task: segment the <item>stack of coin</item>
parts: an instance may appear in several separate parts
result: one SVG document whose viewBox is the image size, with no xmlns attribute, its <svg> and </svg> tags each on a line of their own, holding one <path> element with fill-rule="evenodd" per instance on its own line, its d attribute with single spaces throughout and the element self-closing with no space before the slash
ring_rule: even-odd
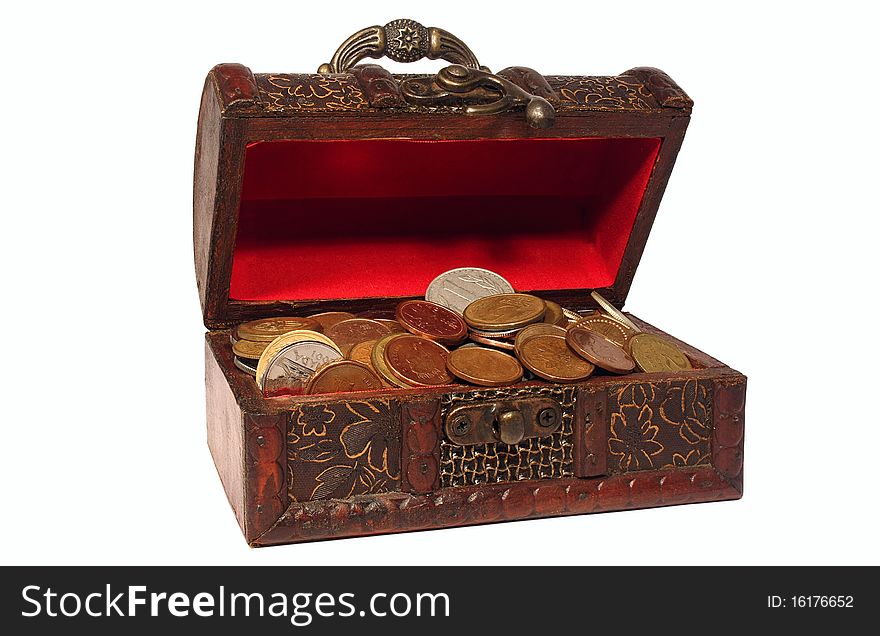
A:
<svg viewBox="0 0 880 636">
<path fill-rule="evenodd" d="M 645 332 L 598 293 L 591 294 L 600 309 L 579 313 L 533 295 L 514 292 L 512 285 L 498 274 L 477 268 L 460 268 L 440 275 L 428 287 L 425 300 L 405 300 L 398 305 L 393 318 L 366 317 L 344 312 L 327 312 L 306 317 L 280 317 L 252 321 L 239 326 L 231 332 L 236 366 L 253 376 L 266 397 L 290 395 L 441 386 L 459 382 L 489 387 L 507 386 L 521 381 L 538 379 L 556 383 L 580 382 L 599 370 L 615 374 L 680 371 L 693 368 L 687 356 L 669 339 Z"/>
</svg>

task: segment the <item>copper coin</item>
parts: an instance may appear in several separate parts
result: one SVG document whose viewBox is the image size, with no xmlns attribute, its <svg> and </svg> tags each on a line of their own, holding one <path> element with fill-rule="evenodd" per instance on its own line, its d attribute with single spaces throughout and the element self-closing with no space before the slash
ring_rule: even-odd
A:
<svg viewBox="0 0 880 636">
<path fill-rule="evenodd" d="M 356 316 L 349 312 L 323 312 L 309 316 L 310 319 L 315 320 L 320 324 L 325 332 L 328 329 L 335 324 L 344 320 L 355 318 Z"/>
<path fill-rule="evenodd" d="M 500 349 L 510 350 L 512 351 L 515 349 L 514 342 L 508 339 L 490 338 L 479 335 L 475 332 L 471 331 L 469 337 L 473 342 Z"/>
<path fill-rule="evenodd" d="M 567 330 L 566 341 L 574 351 L 595 365 L 610 372 L 620 374 L 632 372 L 635 368 L 635 362 L 620 345 L 608 339 L 596 332 L 581 326 L 578 324 Z"/>
<path fill-rule="evenodd" d="M 693 368 L 689 359 L 675 344 L 663 337 L 647 333 L 639 333 L 632 337 L 628 344 L 631 355 L 638 367 L 645 372 L 663 372 L 689 370 Z"/>
<path fill-rule="evenodd" d="M 387 344 L 394 339 L 407 336 L 404 334 L 389 334 L 379 340 L 375 343 L 371 352 L 371 359 L 372 367 L 378 374 L 383 381 L 390 386 L 401 388 L 411 388 L 410 385 L 397 378 L 392 372 L 385 361 L 384 353 Z"/>
<path fill-rule="evenodd" d="M 458 349 L 449 353 L 447 360 L 447 368 L 452 374 L 461 379 L 476 385 L 492 387 L 503 386 L 516 383 L 522 378 L 523 368 L 514 357 L 494 349 L 476 347 Z"/>
<path fill-rule="evenodd" d="M 352 346 L 360 342 L 382 338 L 390 333 L 389 328 L 375 320 L 360 318 L 354 318 L 341 321 L 333 325 L 326 331 L 326 335 L 332 339 L 345 355 Z"/>
<path fill-rule="evenodd" d="M 568 320 L 563 309 L 560 305 L 552 301 L 544 300 L 546 311 L 542 322 L 559 326 L 567 326 Z"/>
<path fill-rule="evenodd" d="M 434 386 L 450 384 L 453 380 L 446 367 L 446 363 L 449 352 L 444 346 L 434 341 L 419 336 L 403 334 L 391 339 L 386 343 L 384 351 L 384 358 L 389 370 L 400 380 L 411 386 Z"/>
<path fill-rule="evenodd" d="M 574 324 L 577 326 L 588 329 L 601 335 L 622 347 L 626 347 L 626 344 L 635 333 L 625 325 L 610 317 L 597 312 L 596 313 L 582 318 Z"/>
<path fill-rule="evenodd" d="M 475 300 L 465 308 L 463 316 L 468 325 L 475 329 L 490 331 L 501 331 L 521 328 L 529 324 L 540 321 L 546 312 L 546 306 L 543 300 L 532 295 L 526 294 L 513 293 L 488 296 Z"/>
<path fill-rule="evenodd" d="M 438 304 L 420 300 L 411 300 L 400 303 L 397 307 L 395 314 L 397 321 L 408 331 L 416 335 L 447 345 L 454 345 L 464 341 L 467 336 L 467 326 L 460 316 L 451 310 Z"/>
<path fill-rule="evenodd" d="M 535 323 L 519 331 L 514 342 L 514 350 L 518 352 L 524 342 L 530 338 L 541 335 L 547 335 L 561 337 L 566 337 L 566 330 L 562 327 L 545 323 Z"/>
<path fill-rule="evenodd" d="M 326 363 L 317 369 L 308 382 L 305 390 L 305 394 L 336 393 L 382 389 L 384 386 L 379 377 L 368 367 L 360 363 L 349 360 L 339 360 Z"/>
<path fill-rule="evenodd" d="M 539 335 L 527 339 L 519 350 L 520 360 L 524 366 L 537 376 L 552 382 L 571 382 L 585 379 L 593 373 L 595 366 L 572 351 L 564 337 L 552 335 Z"/>
<path fill-rule="evenodd" d="M 233 353 L 239 357 L 254 360 L 258 360 L 271 342 L 260 342 L 241 339 L 235 342 L 232 347 Z"/>
<path fill-rule="evenodd" d="M 262 342 L 270 342 L 278 337 L 291 331 L 300 330 L 307 330 L 320 332 L 324 330 L 318 321 L 308 318 L 286 317 L 276 317 L 251 321 L 240 325 L 235 329 L 236 338 Z"/>
<path fill-rule="evenodd" d="M 376 321 L 388 327 L 391 333 L 408 333 L 406 330 L 397 320 L 376 318 Z"/>
</svg>

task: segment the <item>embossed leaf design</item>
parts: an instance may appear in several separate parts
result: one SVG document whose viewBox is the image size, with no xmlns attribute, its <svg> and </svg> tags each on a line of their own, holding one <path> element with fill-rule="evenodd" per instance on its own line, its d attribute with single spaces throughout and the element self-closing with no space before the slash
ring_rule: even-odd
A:
<svg viewBox="0 0 880 636">
<path fill-rule="evenodd" d="M 677 452 L 672 455 L 672 463 L 663 466 L 664 469 L 690 467 L 707 464 L 709 463 L 709 457 L 700 453 L 699 449 L 693 448 L 685 455 Z"/>
<path fill-rule="evenodd" d="M 314 442 L 310 443 L 296 449 L 292 453 L 292 457 L 297 460 L 308 462 L 322 463 L 330 461 L 337 458 L 343 451 L 341 443 L 338 440 L 330 438 L 324 438 Z"/>
<path fill-rule="evenodd" d="M 348 404 L 347 408 L 357 419 L 345 427 L 340 434 L 340 439 L 347 457 L 361 461 L 365 458 L 370 468 L 394 478 L 399 474 L 399 431 L 393 427 L 390 417 L 368 403 L 357 402 Z"/>
<path fill-rule="evenodd" d="M 317 477 L 317 487 L 312 491 L 311 499 L 334 498 L 344 498 L 350 496 L 354 489 L 354 485 L 358 477 L 358 467 L 356 464 L 350 465 L 341 464 L 329 467 L 320 473 Z"/>
<path fill-rule="evenodd" d="M 689 381 L 671 385 L 667 391 L 667 396 L 660 406 L 660 418 L 669 425 L 679 426 L 679 435 L 690 444 L 695 444 L 707 440 L 711 432 L 710 428 L 708 406 L 708 390 L 705 385 L 696 381 Z"/>
</svg>

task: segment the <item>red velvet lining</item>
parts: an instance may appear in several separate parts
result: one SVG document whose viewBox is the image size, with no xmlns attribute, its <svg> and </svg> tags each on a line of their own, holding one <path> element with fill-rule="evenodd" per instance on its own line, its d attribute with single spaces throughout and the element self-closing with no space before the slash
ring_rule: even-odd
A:
<svg viewBox="0 0 880 636">
<path fill-rule="evenodd" d="M 292 140 L 253 143 L 247 146 L 242 194 L 229 298 L 240 300 L 294 300 L 421 295 L 434 276 L 453 267 L 482 266 L 504 275 L 517 290 L 599 288 L 613 284 L 660 146 L 658 138 L 582 138 L 444 141 L 437 142 L 389 139 L 316 141 Z"/>
</svg>

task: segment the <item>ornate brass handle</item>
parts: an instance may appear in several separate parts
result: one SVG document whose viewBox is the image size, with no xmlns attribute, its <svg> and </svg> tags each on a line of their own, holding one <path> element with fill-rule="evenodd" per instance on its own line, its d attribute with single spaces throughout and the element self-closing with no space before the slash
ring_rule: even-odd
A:
<svg viewBox="0 0 880 636">
<path fill-rule="evenodd" d="M 383 26 L 374 26 L 363 29 L 349 37 L 337 50 L 329 63 L 322 64 L 317 71 L 322 74 L 344 73 L 365 57 L 376 58 L 387 57 L 398 62 L 413 62 L 424 58 L 433 59 L 441 59 L 470 68 L 488 70 L 480 66 L 478 60 L 468 46 L 458 38 L 445 30 L 434 27 L 425 27 L 416 21 L 408 19 L 396 19 Z"/>
</svg>

